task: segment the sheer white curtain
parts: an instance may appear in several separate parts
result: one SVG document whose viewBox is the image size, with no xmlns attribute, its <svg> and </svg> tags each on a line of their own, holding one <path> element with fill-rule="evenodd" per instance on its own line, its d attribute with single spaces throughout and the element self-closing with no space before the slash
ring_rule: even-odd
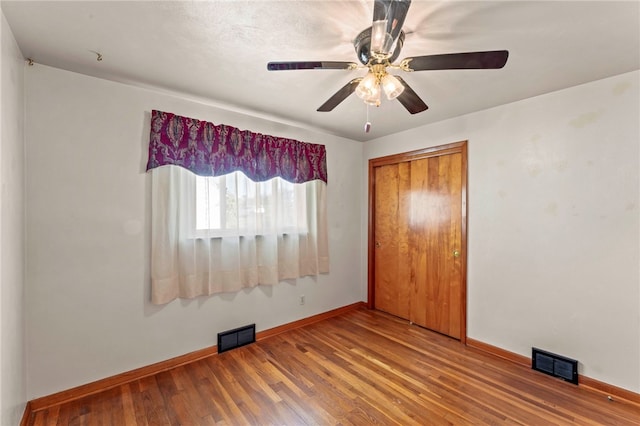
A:
<svg viewBox="0 0 640 426">
<path fill-rule="evenodd" d="M 326 183 L 316 180 L 301 184 L 293 184 L 277 178 L 264 182 L 253 182 L 240 172 L 217 177 L 200 177 L 179 166 L 167 165 L 150 170 L 152 183 L 152 255 L 151 270 L 153 303 L 164 304 L 176 298 L 190 298 L 224 292 L 232 292 L 262 284 L 273 285 L 282 280 L 329 272 L 328 244 L 326 218 Z"/>
</svg>

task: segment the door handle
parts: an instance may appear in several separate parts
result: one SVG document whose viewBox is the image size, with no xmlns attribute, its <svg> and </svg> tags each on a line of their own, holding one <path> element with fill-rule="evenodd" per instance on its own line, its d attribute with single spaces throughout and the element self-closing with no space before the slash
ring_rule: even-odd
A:
<svg viewBox="0 0 640 426">
<path fill-rule="evenodd" d="M 376 241 L 375 243 L 375 247 L 378 248 L 382 247 L 381 246 L 380 242 Z"/>
<path fill-rule="evenodd" d="M 453 251 L 453 255 L 456 259 L 457 258 L 460 256 L 460 251 L 456 249 L 454 249 Z"/>
</svg>

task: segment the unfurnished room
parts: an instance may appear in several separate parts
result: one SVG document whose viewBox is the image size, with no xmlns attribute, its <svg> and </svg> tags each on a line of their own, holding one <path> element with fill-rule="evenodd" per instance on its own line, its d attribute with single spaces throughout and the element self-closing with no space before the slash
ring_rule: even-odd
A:
<svg viewBox="0 0 640 426">
<path fill-rule="evenodd" d="M 81 425 L 640 425 L 640 1 L 275 0 L 149 1 L 0 1 L 0 426 Z"/>
</svg>

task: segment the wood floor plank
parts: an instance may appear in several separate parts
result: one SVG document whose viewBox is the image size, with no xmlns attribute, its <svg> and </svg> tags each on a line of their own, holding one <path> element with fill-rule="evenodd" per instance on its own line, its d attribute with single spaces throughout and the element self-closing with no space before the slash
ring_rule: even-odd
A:
<svg viewBox="0 0 640 426">
<path fill-rule="evenodd" d="M 471 425 L 640 425 L 640 405 L 623 400 L 610 401 L 600 393 L 555 379 L 519 365 L 464 346 L 458 341 L 416 326 L 381 312 L 360 309 L 263 339 L 251 345 L 206 358 L 87 397 L 36 411 L 30 420 L 30 425 L 125 425 L 129 426 L 166 425 Z"/>
<path fill-rule="evenodd" d="M 200 380 L 197 386 L 197 390 L 209 406 L 211 420 L 218 424 L 224 424 L 228 423 L 230 419 L 234 417 L 236 413 L 235 413 L 229 408 L 227 408 L 226 400 L 227 396 L 218 391 L 218 386 L 212 382 L 207 378 Z"/>
<path fill-rule="evenodd" d="M 251 424 L 249 420 L 245 415 L 246 412 L 243 408 L 241 401 L 243 391 L 236 392 L 241 396 L 234 399 L 230 393 L 233 382 L 223 384 L 216 373 L 217 370 L 222 370 L 219 366 L 220 364 L 218 360 L 209 359 L 205 361 L 210 361 L 211 375 L 211 381 L 212 385 L 217 391 L 221 398 L 220 400 L 216 399 L 215 401 L 219 401 L 222 410 L 221 411 L 225 417 L 225 421 L 229 424 L 234 424 L 234 422 L 245 424 Z M 219 375 L 222 379 L 222 374 Z"/>
</svg>

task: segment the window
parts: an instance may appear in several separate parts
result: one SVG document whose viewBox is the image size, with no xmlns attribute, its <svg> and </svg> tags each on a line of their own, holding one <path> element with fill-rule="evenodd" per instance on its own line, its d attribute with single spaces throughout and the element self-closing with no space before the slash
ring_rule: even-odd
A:
<svg viewBox="0 0 640 426">
<path fill-rule="evenodd" d="M 324 146 L 242 130 L 223 124 L 216 124 L 153 109 L 151 114 L 148 169 L 151 178 L 151 301 L 161 305 L 177 298 L 191 298 L 219 293 L 234 292 L 259 285 L 274 285 L 281 281 L 330 272 L 326 208 L 326 151 Z"/>
<path fill-rule="evenodd" d="M 216 177 L 208 177 L 196 176 L 195 238 L 216 237 L 235 235 L 265 235 L 303 233 L 307 233 L 307 208 L 305 184 L 294 184 L 277 177 L 265 182 L 253 182 L 241 172 L 235 172 L 227 175 Z"/>
</svg>

